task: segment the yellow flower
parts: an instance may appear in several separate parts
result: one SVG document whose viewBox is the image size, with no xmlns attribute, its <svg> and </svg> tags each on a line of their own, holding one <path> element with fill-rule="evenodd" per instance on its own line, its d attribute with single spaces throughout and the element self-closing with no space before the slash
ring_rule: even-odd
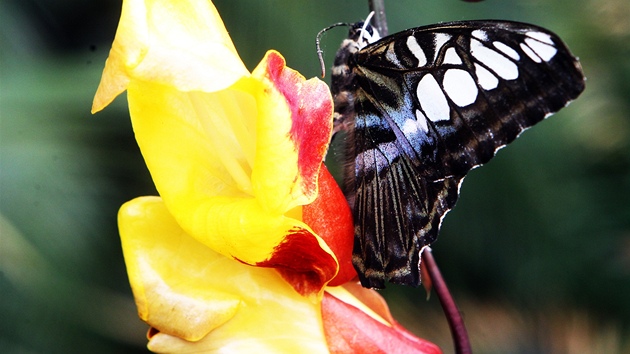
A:
<svg viewBox="0 0 630 354">
<path fill-rule="evenodd" d="M 316 294 L 335 276 L 338 266 L 336 258 L 326 243 L 301 220 L 302 206 L 311 203 L 317 195 L 317 176 L 331 133 L 332 102 L 327 86 L 318 79 L 306 80 L 298 73 L 284 66 L 284 58 L 271 50 L 252 74 L 245 69 L 212 3 L 205 1 L 125 1 L 119 28 L 94 101 L 93 111 L 98 111 L 126 88 L 134 132 L 154 182 L 167 208 L 181 227 L 196 240 L 221 254 L 247 264 L 277 268 L 301 294 Z"/>
<path fill-rule="evenodd" d="M 129 202 L 122 207 L 119 216 L 119 221 L 123 250 L 140 317 L 160 332 L 151 334 L 149 349 L 156 352 L 212 352 L 249 353 L 278 352 L 295 353 L 299 352 L 320 353 L 327 352 L 319 306 L 300 295 L 272 269 L 248 266 L 219 254 L 199 243 L 182 230 L 159 197 L 142 197 Z"/>
<path fill-rule="evenodd" d="M 341 191 L 322 164 L 332 129 L 332 98 L 326 85 L 318 79 L 305 80 L 300 74 L 286 67 L 281 55 L 271 50 L 252 73 L 244 67 L 213 4 L 205 0 L 125 0 L 119 26 L 93 105 L 93 112 L 99 111 L 126 89 L 135 137 L 161 197 L 140 197 L 121 206 L 118 219 L 124 257 L 140 318 L 151 325 L 148 348 L 156 352 L 338 353 L 350 350 L 357 352 L 389 352 L 393 347 L 409 352 L 438 353 L 438 347 L 406 334 L 391 317 L 381 297 L 348 281 L 357 276 L 351 264 L 353 228 L 350 210 Z"/>
</svg>

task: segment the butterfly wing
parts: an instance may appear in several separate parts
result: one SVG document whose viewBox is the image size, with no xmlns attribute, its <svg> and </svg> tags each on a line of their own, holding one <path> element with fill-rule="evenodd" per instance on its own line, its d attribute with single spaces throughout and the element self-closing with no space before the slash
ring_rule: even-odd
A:
<svg viewBox="0 0 630 354">
<path fill-rule="evenodd" d="M 351 130 L 354 141 L 351 151 L 354 163 L 346 172 L 347 181 L 355 188 L 345 188 L 355 216 L 355 242 L 353 260 L 364 287 L 383 288 L 385 281 L 416 286 L 419 282 L 419 250 L 436 240 L 442 218 L 456 203 L 460 183 L 469 170 L 490 160 L 498 149 L 512 141 L 524 130 L 565 106 L 584 90 L 584 79 L 579 63 L 555 34 L 537 26 L 507 21 L 465 21 L 410 29 L 379 40 L 354 54 L 347 65 L 352 72 L 355 121 Z"/>
</svg>

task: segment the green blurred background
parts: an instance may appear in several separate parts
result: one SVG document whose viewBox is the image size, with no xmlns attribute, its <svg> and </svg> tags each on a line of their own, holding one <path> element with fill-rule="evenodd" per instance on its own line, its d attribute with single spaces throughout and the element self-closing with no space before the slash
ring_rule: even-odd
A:
<svg viewBox="0 0 630 354">
<path fill-rule="evenodd" d="M 491 18 L 537 23 L 558 33 L 581 60 L 588 81 L 585 93 L 565 110 L 530 130 L 483 168 L 472 171 L 463 186 L 459 204 L 446 219 L 434 252 L 451 289 L 462 309 L 476 353 L 630 353 L 630 1 L 622 0 L 487 1 L 469 4 L 458 0 L 388 0 L 387 7 L 390 32 L 442 21 Z M 145 325 L 138 319 L 126 276 L 116 225 L 116 212 L 121 203 L 137 196 L 156 193 L 133 138 L 124 97 L 94 117 L 88 112 L 117 26 L 121 2 L 81 0 L 1 0 L 0 9 L 0 353 L 121 353 L 146 352 Z M 360 20 L 368 13 L 366 0 L 216 0 L 216 4 L 243 59 L 251 70 L 270 47 L 282 51 L 289 65 L 311 78 L 319 73 L 313 38 L 320 29 L 335 22 Z M 397 318 L 415 333 L 442 346 L 446 353 L 453 351 L 449 333 L 436 298 L 426 301 L 422 290 L 391 286 L 384 291 Z M 329 31 L 322 41 L 329 67 L 346 30 Z"/>
</svg>

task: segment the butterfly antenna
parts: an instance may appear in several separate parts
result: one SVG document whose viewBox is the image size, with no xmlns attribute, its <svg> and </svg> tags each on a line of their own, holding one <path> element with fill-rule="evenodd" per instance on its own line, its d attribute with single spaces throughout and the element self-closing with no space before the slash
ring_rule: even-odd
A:
<svg viewBox="0 0 630 354">
<path fill-rule="evenodd" d="M 361 32 L 360 34 L 357 42 L 360 43 L 363 39 L 363 34 L 365 33 L 367 26 L 368 26 L 371 19 L 374 16 L 375 12 L 373 11 L 371 11 L 365 20 L 362 29 L 361 27 Z"/>
<path fill-rule="evenodd" d="M 323 57 L 323 51 L 321 50 L 321 46 L 320 44 L 322 35 L 329 30 L 333 28 L 341 26 L 345 26 L 348 27 L 352 25 L 353 24 L 340 22 L 329 26 L 325 28 L 320 31 L 319 32 L 316 37 L 316 47 L 318 58 L 320 63 L 321 71 L 321 77 L 324 78 L 325 76 L 325 65 Z"/>
</svg>

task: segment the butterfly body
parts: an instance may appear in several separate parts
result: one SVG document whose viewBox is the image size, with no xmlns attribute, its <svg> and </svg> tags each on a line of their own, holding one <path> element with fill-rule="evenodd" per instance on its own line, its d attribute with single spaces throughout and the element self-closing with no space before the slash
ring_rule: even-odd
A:
<svg viewBox="0 0 630 354">
<path fill-rule="evenodd" d="M 374 29 L 361 23 L 355 24 L 337 54 L 332 74 L 332 90 L 335 102 L 335 131 L 346 131 L 349 161 L 345 171 L 345 193 L 352 208 L 355 222 L 355 239 L 353 262 L 363 285 L 372 288 L 383 288 L 386 281 L 416 286 L 420 283 L 419 266 L 421 248 L 435 241 L 443 218 L 456 203 L 461 182 L 469 170 L 489 161 L 499 149 L 512 141 L 525 130 L 565 106 L 579 95 L 585 86 L 580 64 L 556 35 L 540 27 L 515 22 L 491 21 L 454 22 L 411 29 L 380 39 Z"/>
</svg>

